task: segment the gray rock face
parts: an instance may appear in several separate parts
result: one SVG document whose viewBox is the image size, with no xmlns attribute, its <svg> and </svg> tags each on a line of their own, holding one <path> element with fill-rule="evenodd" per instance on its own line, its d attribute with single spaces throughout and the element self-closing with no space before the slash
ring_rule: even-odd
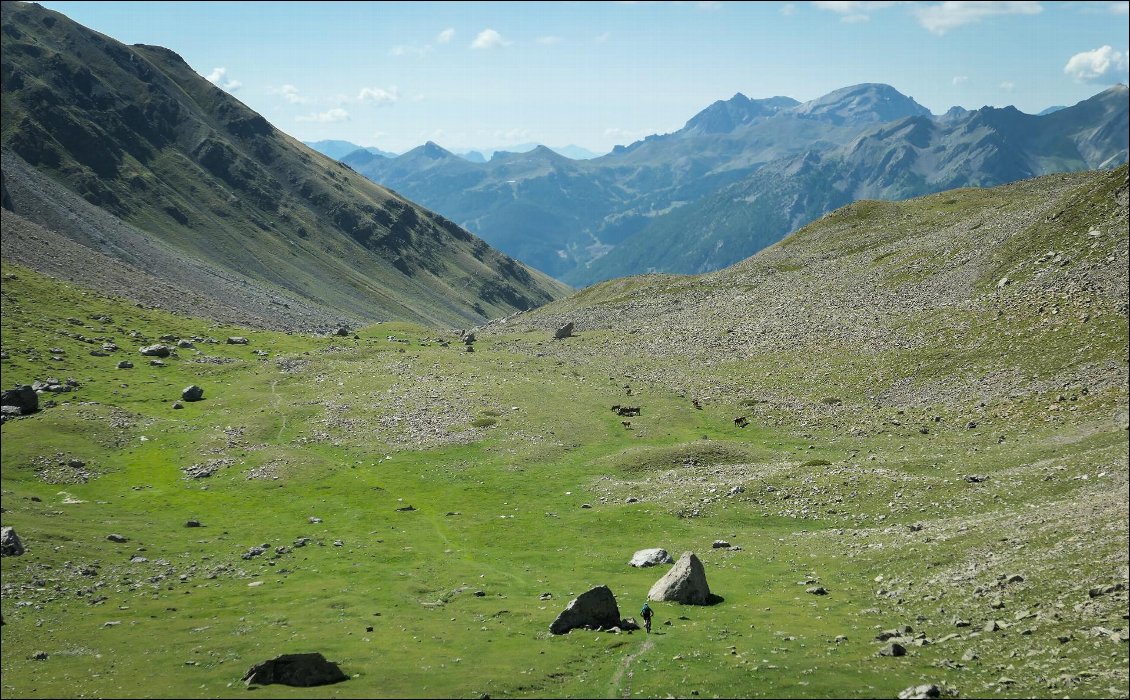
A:
<svg viewBox="0 0 1130 700">
<path fill-rule="evenodd" d="M 161 344 L 154 344 L 156 345 L 145 346 L 140 348 L 139 352 L 142 356 L 167 357 L 170 355 L 170 348 Z"/>
<path fill-rule="evenodd" d="M 187 401 L 199 401 L 203 396 L 204 392 L 202 388 L 196 385 L 190 385 L 182 390 L 182 398 Z"/>
<path fill-rule="evenodd" d="M 330 684 L 348 680 L 348 676 L 334 663 L 326 660 L 321 653 L 302 653 L 300 654 L 285 654 L 252 666 L 242 679 L 247 685 L 265 685 L 277 683 L 297 687 L 309 687 Z"/>
<path fill-rule="evenodd" d="M 704 605 L 711 603 L 711 594 L 707 581 L 703 565 L 696 555 L 691 552 L 684 552 L 680 558 L 668 572 L 651 587 L 647 596 L 649 600 L 678 602 L 683 604 Z"/>
<path fill-rule="evenodd" d="M 556 330 L 554 336 L 558 340 L 570 337 L 572 336 L 574 328 L 574 322 L 568 322 L 563 326 Z"/>
<path fill-rule="evenodd" d="M 0 556 L 18 556 L 23 554 L 25 550 L 14 528 L 5 526 L 0 529 Z"/>
<path fill-rule="evenodd" d="M 628 565 L 639 568 L 643 568 L 663 564 L 670 564 L 674 561 L 670 554 L 664 549 L 660 548 L 654 548 L 636 551 Z"/>
<path fill-rule="evenodd" d="M 621 620 L 615 597 L 606 585 L 594 587 L 571 601 L 550 626 L 550 632 L 554 634 L 564 634 L 575 628 L 600 629 L 609 629 L 620 626 Z"/>
<path fill-rule="evenodd" d="M 35 412 L 38 408 L 38 395 L 32 386 L 26 385 L 20 385 L 15 388 L 10 390 L 4 390 L 0 399 L 0 404 L 7 406 L 13 406 L 19 409 L 21 415 L 26 415 Z"/>
</svg>

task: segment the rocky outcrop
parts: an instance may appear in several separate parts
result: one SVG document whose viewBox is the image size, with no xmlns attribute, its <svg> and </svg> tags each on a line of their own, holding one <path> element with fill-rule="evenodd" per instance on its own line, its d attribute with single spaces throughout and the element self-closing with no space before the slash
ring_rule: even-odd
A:
<svg viewBox="0 0 1130 700">
<path fill-rule="evenodd" d="M 550 632 L 554 634 L 564 634 L 575 628 L 600 629 L 610 629 L 621 625 L 621 619 L 614 595 L 607 586 L 601 585 L 593 588 L 571 601 L 550 626 Z"/>
<path fill-rule="evenodd" d="M 266 685 L 275 683 L 298 687 L 309 687 L 330 684 L 348 680 L 348 676 L 341 671 L 337 664 L 326 660 L 322 653 L 301 653 L 297 654 L 285 654 L 252 666 L 242 679 L 247 685 Z"/>
<path fill-rule="evenodd" d="M 18 556 L 23 554 L 25 550 L 14 528 L 10 527 L 2 527 L 0 530 L 0 556 Z"/>
<path fill-rule="evenodd" d="M 707 605 L 714 601 L 708 585 L 703 564 L 693 552 L 685 552 L 670 570 L 650 588 L 647 599 L 654 601 L 667 601 L 695 605 Z"/>
</svg>

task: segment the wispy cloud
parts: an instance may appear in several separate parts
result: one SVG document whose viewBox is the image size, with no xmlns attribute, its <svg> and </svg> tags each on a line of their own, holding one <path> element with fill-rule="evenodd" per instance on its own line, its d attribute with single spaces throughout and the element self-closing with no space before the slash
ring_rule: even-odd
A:
<svg viewBox="0 0 1130 700">
<path fill-rule="evenodd" d="M 1128 68 L 1128 55 L 1114 49 L 1109 44 L 1093 50 L 1076 54 L 1070 58 L 1063 71 L 1072 77 L 1078 82 L 1092 82 L 1097 83 L 1112 82 L 1126 75 Z"/>
<path fill-rule="evenodd" d="M 935 34 L 942 35 L 949 31 L 965 25 L 976 23 L 992 17 L 1014 15 L 1032 15 L 1041 13 L 1043 9 L 1041 2 L 1026 1 L 1018 2 L 1002 2 L 992 1 L 982 2 L 951 1 L 915 7 L 914 13 L 920 25 Z"/>
<path fill-rule="evenodd" d="M 558 36 L 551 35 L 539 37 L 535 40 L 538 44 L 546 46 L 550 46 L 559 44 L 562 42 L 562 38 Z"/>
<path fill-rule="evenodd" d="M 224 90 L 230 92 L 234 92 L 242 87 L 242 82 L 232 79 L 226 77 L 227 68 L 222 67 L 218 67 L 205 77 L 210 82 Z"/>
<path fill-rule="evenodd" d="M 273 88 L 269 91 L 273 94 L 280 95 L 286 101 L 291 104 L 306 104 L 310 102 L 310 99 L 300 94 L 298 90 L 294 85 L 287 84 L 277 88 Z"/>
<path fill-rule="evenodd" d="M 455 28 L 448 28 L 441 31 L 436 37 L 436 42 L 442 44 L 446 44 L 451 41 L 455 34 Z"/>
<path fill-rule="evenodd" d="M 888 1 L 819 1 L 811 3 L 815 7 L 841 15 L 841 21 L 845 23 L 856 23 L 868 21 L 871 13 L 899 4 L 898 2 Z"/>
<path fill-rule="evenodd" d="M 793 16 L 796 12 L 796 5 L 793 3 L 786 3 L 779 9 L 779 13 L 784 16 Z"/>
<path fill-rule="evenodd" d="M 475 49 L 489 49 L 508 46 L 513 43 L 504 39 L 500 33 L 493 29 L 488 28 L 480 32 L 471 43 L 470 48 Z"/>
<path fill-rule="evenodd" d="M 394 86 L 389 90 L 385 90 L 381 88 L 366 87 L 361 89 L 357 96 L 356 101 L 363 103 L 374 103 L 381 106 L 391 105 L 399 100 L 399 90 Z"/>
<path fill-rule="evenodd" d="M 345 109 L 339 108 L 334 108 L 324 112 L 298 116 L 295 121 L 304 122 L 332 123 L 336 122 L 347 121 L 351 118 L 349 114 Z"/>
<path fill-rule="evenodd" d="M 611 33 L 606 31 L 594 37 L 594 41 L 598 43 L 606 43 L 611 37 Z"/>
<path fill-rule="evenodd" d="M 955 76 L 952 80 L 952 85 L 957 86 L 965 83 L 969 80 L 968 76 L 961 75 L 959 76 Z"/>
<path fill-rule="evenodd" d="M 1011 81 L 1004 81 L 999 84 L 1000 89 L 1006 92 L 1013 92 L 1015 88 L 1015 83 Z"/>
<path fill-rule="evenodd" d="M 394 56 L 401 57 L 405 56 L 420 57 L 427 55 L 433 50 L 431 44 L 419 45 L 399 45 L 395 46 L 389 50 L 389 55 Z"/>
</svg>

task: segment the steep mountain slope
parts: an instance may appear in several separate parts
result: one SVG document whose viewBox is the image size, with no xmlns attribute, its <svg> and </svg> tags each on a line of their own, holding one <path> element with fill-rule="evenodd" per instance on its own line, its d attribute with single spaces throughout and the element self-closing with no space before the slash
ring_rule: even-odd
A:
<svg viewBox="0 0 1130 700">
<path fill-rule="evenodd" d="M 87 246 L 125 228 L 111 222 L 105 232 L 63 215 L 76 226 L 58 224 L 58 203 L 45 196 L 32 171 L 18 165 L 21 161 L 138 231 L 156 238 L 177 256 L 209 269 L 226 271 L 262 296 L 301 300 L 304 305 L 320 308 L 328 319 L 408 319 L 453 326 L 536 306 L 561 294 L 565 287 L 495 251 L 448 220 L 399 197 L 281 133 L 247 107 L 198 75 L 171 50 L 143 45 L 127 47 L 35 4 L 3 3 L 2 125 L 6 200 L 14 214 Z M 219 288 L 191 289 L 228 307 L 239 304 Z M 121 246 L 101 250 L 114 258 Z M 272 323 L 257 311 L 248 315 Z"/>
<path fill-rule="evenodd" d="M 655 220 L 608 255 L 564 277 L 579 287 L 604 279 L 645 271 L 696 273 L 710 271 L 748 257 L 784 235 L 834 209 L 860 199 L 897 200 L 964 186 L 993 186 L 1049 173 L 1112 167 L 1127 160 L 1127 118 L 1130 112 L 1126 86 L 1116 86 L 1076 105 L 1045 116 L 1026 115 L 1012 108 L 956 112 L 939 121 L 920 114 L 873 126 L 839 147 L 811 150 L 803 155 L 770 162 L 741 180 Z"/>
</svg>

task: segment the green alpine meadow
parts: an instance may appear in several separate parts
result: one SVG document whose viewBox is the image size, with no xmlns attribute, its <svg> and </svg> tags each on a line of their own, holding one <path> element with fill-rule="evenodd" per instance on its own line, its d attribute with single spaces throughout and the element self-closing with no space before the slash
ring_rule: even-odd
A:
<svg viewBox="0 0 1130 700">
<path fill-rule="evenodd" d="M 1102 166 L 896 200 L 856 198 L 825 213 L 810 201 L 808 223 L 737 263 L 707 273 L 622 276 L 575 290 L 285 134 L 163 47 L 124 44 L 32 3 L 4 2 L 0 332 L 2 545 L 0 691 L 4 698 L 387 698 L 1102 698 L 1130 696 L 1130 171 L 1125 162 L 1125 103 L 1100 142 L 1116 144 Z M 737 201 L 706 191 L 686 212 L 660 221 L 690 240 L 759 225 L 763 205 L 711 222 Z M 649 255 L 681 255 L 665 234 Z"/>
</svg>

